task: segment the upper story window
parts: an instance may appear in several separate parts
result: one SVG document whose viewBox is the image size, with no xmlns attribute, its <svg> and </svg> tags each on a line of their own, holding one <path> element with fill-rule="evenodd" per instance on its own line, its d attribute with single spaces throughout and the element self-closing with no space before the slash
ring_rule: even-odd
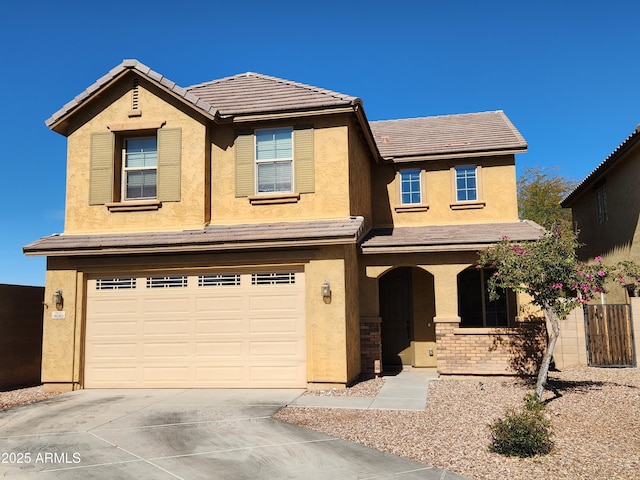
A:
<svg viewBox="0 0 640 480">
<path fill-rule="evenodd" d="M 314 127 L 310 126 L 299 126 L 237 131 L 234 143 L 235 163 L 235 193 L 237 198 L 246 197 L 252 205 L 294 203 L 299 202 L 302 194 L 315 193 Z"/>
<path fill-rule="evenodd" d="M 123 154 L 123 172 L 122 176 L 123 180 L 122 190 L 124 193 L 124 200 L 154 199 L 157 195 L 157 169 L 158 161 L 157 137 L 132 138 L 124 139 Z"/>
<path fill-rule="evenodd" d="M 600 188 L 597 189 L 596 193 L 597 213 L 597 217 L 598 223 L 603 223 L 608 220 L 607 203 L 606 185 L 603 184 Z"/>
<path fill-rule="evenodd" d="M 89 205 L 106 205 L 110 211 L 157 210 L 162 202 L 178 202 L 181 197 L 181 167 L 182 133 L 180 128 L 162 128 L 165 122 L 155 122 L 141 123 L 137 122 L 132 124 L 113 124 L 108 126 L 110 131 L 92 133 L 91 137 Z"/>
<path fill-rule="evenodd" d="M 293 191 L 293 130 L 289 128 L 281 128 L 279 129 L 257 130 L 255 134 L 256 188 L 256 193 L 287 193 Z"/>
<path fill-rule="evenodd" d="M 422 188 L 421 173 L 419 169 L 414 169 L 410 170 L 402 170 L 400 173 L 401 205 L 417 205 L 422 203 Z"/>
<path fill-rule="evenodd" d="M 461 166 L 455 168 L 456 201 L 460 202 L 473 201 L 478 201 L 478 192 L 477 171 L 475 166 Z"/>
</svg>

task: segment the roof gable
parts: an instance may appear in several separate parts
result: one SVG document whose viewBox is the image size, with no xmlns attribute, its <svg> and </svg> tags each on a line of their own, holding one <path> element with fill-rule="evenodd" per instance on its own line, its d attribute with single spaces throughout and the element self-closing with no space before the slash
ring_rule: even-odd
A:
<svg viewBox="0 0 640 480">
<path fill-rule="evenodd" d="M 584 191 L 600 177 L 604 173 L 610 168 L 614 166 L 624 155 L 630 149 L 640 141 L 640 124 L 632 134 L 627 137 L 617 148 L 590 173 L 569 193 L 565 199 L 560 202 L 561 206 L 564 208 L 570 207 L 571 203 L 577 198 L 580 193 Z"/>
<path fill-rule="evenodd" d="M 217 109 L 195 96 L 165 77 L 136 60 L 124 60 L 122 63 L 112 69 L 52 115 L 45 123 L 49 128 L 60 133 L 64 133 L 64 121 L 82 106 L 86 104 L 98 93 L 114 83 L 128 72 L 135 72 L 151 81 L 211 118 L 217 117 Z"/>
<path fill-rule="evenodd" d="M 486 112 L 395 120 L 375 121 L 370 123 L 379 151 L 384 159 L 396 161 L 406 161 L 436 158 L 448 158 L 465 155 L 492 155 L 498 153 L 524 153 L 528 145 L 522 136 L 509 120 L 503 111 Z"/>
</svg>

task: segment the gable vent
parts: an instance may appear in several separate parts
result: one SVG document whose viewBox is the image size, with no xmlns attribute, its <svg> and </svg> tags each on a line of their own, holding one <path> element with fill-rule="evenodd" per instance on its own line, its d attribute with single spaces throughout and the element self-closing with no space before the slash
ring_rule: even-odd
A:
<svg viewBox="0 0 640 480">
<path fill-rule="evenodd" d="M 133 79 L 132 98 L 132 110 L 138 110 L 139 106 L 139 80 L 137 77 Z"/>
</svg>

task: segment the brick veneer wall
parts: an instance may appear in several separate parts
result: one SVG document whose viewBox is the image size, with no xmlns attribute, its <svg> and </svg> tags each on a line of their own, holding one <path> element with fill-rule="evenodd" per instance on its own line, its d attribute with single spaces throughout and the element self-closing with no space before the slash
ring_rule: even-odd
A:
<svg viewBox="0 0 640 480">
<path fill-rule="evenodd" d="M 382 356 L 381 317 L 364 317 L 360 319 L 360 337 L 361 359 L 361 373 L 364 375 L 373 375 L 375 372 L 376 361 L 381 362 Z"/>
<path fill-rule="evenodd" d="M 437 355 L 438 370 L 439 374 L 464 375 L 497 375 L 530 374 L 535 373 L 543 355 L 546 344 L 546 330 L 543 322 L 521 322 L 516 328 L 502 329 L 474 328 L 460 328 L 458 322 L 437 322 L 436 327 Z"/>
</svg>

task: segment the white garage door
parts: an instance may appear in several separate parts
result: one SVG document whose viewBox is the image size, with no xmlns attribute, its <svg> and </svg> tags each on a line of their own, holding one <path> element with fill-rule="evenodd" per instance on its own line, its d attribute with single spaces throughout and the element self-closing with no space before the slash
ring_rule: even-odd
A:
<svg viewBox="0 0 640 480">
<path fill-rule="evenodd" d="M 304 274 L 300 272 L 269 272 L 265 273 L 150 276 L 112 276 L 89 279 L 87 287 L 87 310 L 84 384 L 86 388 L 141 387 L 236 387 L 297 388 L 306 386 L 306 361 L 304 307 Z"/>
</svg>

